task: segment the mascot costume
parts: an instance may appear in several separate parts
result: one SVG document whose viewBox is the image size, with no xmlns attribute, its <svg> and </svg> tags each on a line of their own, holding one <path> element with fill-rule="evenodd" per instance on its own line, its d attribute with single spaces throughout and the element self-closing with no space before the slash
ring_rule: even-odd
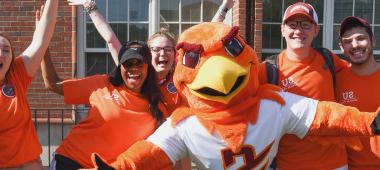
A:
<svg viewBox="0 0 380 170">
<path fill-rule="evenodd" d="M 285 134 L 294 134 L 300 138 L 317 137 L 325 143 L 328 138 L 332 138 L 335 142 L 348 143 L 347 136 L 371 136 L 379 133 L 380 119 L 377 113 L 363 113 L 354 108 L 345 106 L 331 102 L 322 102 L 281 91 L 279 87 L 267 84 L 261 85 L 258 79 L 258 59 L 254 51 L 238 34 L 238 27 L 230 27 L 221 23 L 202 23 L 188 29 L 181 35 L 177 46 L 178 58 L 174 76 L 174 82 L 178 90 L 188 101 L 188 107 L 180 107 L 146 141 L 139 141 L 119 156 L 115 162 L 108 164 L 95 153 L 92 158 L 96 168 L 101 169 L 170 169 L 177 160 L 187 156 L 201 169 L 267 169 L 271 161 L 275 157 L 280 139 Z M 336 137 L 343 136 L 341 141 Z"/>
</svg>

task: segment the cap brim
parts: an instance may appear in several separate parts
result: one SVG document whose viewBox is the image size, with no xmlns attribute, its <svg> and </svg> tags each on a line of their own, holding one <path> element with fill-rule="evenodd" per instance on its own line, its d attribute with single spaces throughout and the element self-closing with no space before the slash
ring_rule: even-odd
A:
<svg viewBox="0 0 380 170">
<path fill-rule="evenodd" d="M 143 56 L 134 50 L 127 50 L 122 56 L 120 60 L 120 64 L 121 64 L 127 61 L 128 60 L 133 59 L 137 59 L 143 61 L 144 61 L 143 58 Z"/>
<path fill-rule="evenodd" d="M 283 24 L 284 23 L 293 17 L 298 15 L 299 16 L 305 16 L 308 20 L 312 22 L 312 23 L 316 24 L 318 23 L 315 23 L 314 19 L 307 13 L 303 12 L 296 12 L 291 14 L 287 17 L 287 18 L 283 20 Z"/>
<path fill-rule="evenodd" d="M 344 31 L 348 29 L 350 28 L 348 27 L 353 27 L 355 25 L 365 27 L 369 27 L 369 23 L 364 20 L 354 16 L 348 16 L 350 17 L 346 17 L 341 23 L 339 32 L 341 37 L 343 33 L 343 31 Z M 355 23 L 357 24 L 354 24 Z"/>
</svg>

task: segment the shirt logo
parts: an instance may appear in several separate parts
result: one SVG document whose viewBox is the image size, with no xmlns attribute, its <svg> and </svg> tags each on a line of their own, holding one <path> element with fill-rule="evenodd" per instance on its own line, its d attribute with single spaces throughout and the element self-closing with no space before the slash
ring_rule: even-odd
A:
<svg viewBox="0 0 380 170">
<path fill-rule="evenodd" d="M 116 92 L 112 92 L 112 94 L 110 95 L 107 94 L 105 95 L 104 96 L 105 99 L 112 100 L 116 103 L 120 105 L 120 97 Z"/>
<path fill-rule="evenodd" d="M 257 153 L 256 149 L 251 145 L 243 145 L 239 153 L 233 153 L 233 151 L 232 150 L 228 148 L 221 151 L 222 158 L 224 169 L 267 169 L 270 161 L 268 156 L 272 150 L 272 147 L 274 143 L 274 140 L 273 142 L 266 146 L 261 152 Z"/>
<path fill-rule="evenodd" d="M 355 96 L 353 91 L 346 91 L 342 93 L 342 99 L 344 99 L 340 102 L 343 104 L 357 101 L 357 100 Z"/>
<path fill-rule="evenodd" d="M 168 84 L 167 82 L 167 91 L 172 94 L 175 94 L 177 91 L 176 87 L 175 87 L 173 82 L 169 82 Z"/>
<path fill-rule="evenodd" d="M 283 80 L 281 80 L 282 85 L 283 89 L 283 90 L 287 90 L 293 87 L 297 86 L 296 82 L 294 81 L 292 77 L 289 77 Z"/>
<path fill-rule="evenodd" d="M 2 94 L 7 97 L 10 98 L 11 98 L 15 97 L 15 93 L 14 88 L 12 85 L 8 84 L 4 85 L 2 87 Z"/>
</svg>

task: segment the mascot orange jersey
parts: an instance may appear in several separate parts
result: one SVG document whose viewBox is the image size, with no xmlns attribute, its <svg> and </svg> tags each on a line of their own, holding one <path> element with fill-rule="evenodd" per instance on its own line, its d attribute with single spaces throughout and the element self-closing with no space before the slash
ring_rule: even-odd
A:
<svg viewBox="0 0 380 170">
<path fill-rule="evenodd" d="M 225 25 L 221 23 L 202 23 L 188 29 L 181 35 L 177 46 L 178 60 L 174 77 L 174 82 L 178 90 L 188 101 L 188 107 L 182 107 L 176 110 L 169 119 L 146 140 L 138 142 L 117 158 L 117 162 L 107 165 L 98 155 L 92 158 L 98 169 L 170 169 L 175 162 L 188 155 L 195 162 L 200 169 L 266 169 L 276 154 L 279 141 L 284 134 L 293 134 L 301 138 L 308 136 L 371 136 L 380 125 L 375 120 L 376 113 L 361 113 L 357 109 L 329 102 L 322 102 L 285 92 L 280 92 L 278 87 L 270 85 L 260 85 L 258 79 L 258 60 L 254 51 L 238 34 L 238 28 Z"/>
</svg>

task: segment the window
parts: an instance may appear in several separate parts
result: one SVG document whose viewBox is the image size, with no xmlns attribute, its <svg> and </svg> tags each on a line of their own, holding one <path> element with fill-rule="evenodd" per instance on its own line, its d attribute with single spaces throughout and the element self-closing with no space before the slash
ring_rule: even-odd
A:
<svg viewBox="0 0 380 170">
<path fill-rule="evenodd" d="M 100 12 L 111 26 L 111 27 L 119 39 L 121 43 L 125 42 L 132 39 L 141 40 L 145 41 L 148 37 L 149 17 L 149 0 L 98 0 L 96 2 Z M 97 74 L 108 73 L 114 69 L 115 65 L 103 39 L 99 34 L 88 15 L 86 13 L 84 28 L 85 39 L 84 46 L 85 58 L 84 75 L 87 76 Z"/>
<path fill-rule="evenodd" d="M 160 0 L 160 27 L 163 27 L 169 29 L 169 31 L 173 33 L 177 36 L 186 29 L 194 25 L 198 24 L 202 22 L 211 21 L 217 10 L 219 6 L 220 0 Z"/>
<path fill-rule="evenodd" d="M 283 14 L 288 6 L 297 2 L 301 0 L 281 0 L 277 1 L 269 0 L 264 0 L 263 3 L 264 5 L 263 10 L 263 23 L 262 21 L 263 29 L 262 27 L 263 32 L 262 36 L 266 39 L 263 38 L 263 57 L 265 57 L 277 53 L 286 48 L 286 43 L 281 34 L 281 26 Z M 312 5 L 316 11 L 318 15 L 318 24 L 320 27 L 320 31 L 318 35 L 314 40 L 312 45 L 315 47 L 321 47 L 323 44 L 323 31 L 324 12 L 323 14 L 324 8 L 323 1 L 317 0 L 304 0 L 301 2 L 306 2 Z"/>
<path fill-rule="evenodd" d="M 100 12 L 111 26 L 114 31 L 121 42 L 125 42 L 129 40 L 139 40 L 146 41 L 151 34 L 158 31 L 159 27 L 166 28 L 177 36 L 187 28 L 202 22 L 210 21 L 218 9 L 221 0 L 134 0 L 97 0 L 96 2 Z M 79 56 L 84 56 L 83 58 L 79 57 L 79 65 L 78 69 L 79 76 L 88 76 L 96 74 L 101 74 L 108 73 L 114 69 L 115 65 L 104 41 L 97 31 L 88 15 L 82 11 L 78 24 L 79 28 L 79 36 L 83 35 L 83 40 L 78 38 Z M 159 16 L 154 16 L 156 10 Z M 159 5 L 153 6 L 159 2 Z"/>
</svg>

